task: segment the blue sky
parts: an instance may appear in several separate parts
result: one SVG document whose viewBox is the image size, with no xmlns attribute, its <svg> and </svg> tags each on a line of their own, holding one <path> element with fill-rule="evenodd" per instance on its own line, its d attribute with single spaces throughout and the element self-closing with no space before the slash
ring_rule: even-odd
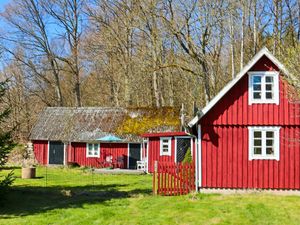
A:
<svg viewBox="0 0 300 225">
<path fill-rule="evenodd" d="M 2 11 L 3 10 L 5 5 L 11 1 L 12 0 L 0 0 L 0 11 Z"/>
</svg>

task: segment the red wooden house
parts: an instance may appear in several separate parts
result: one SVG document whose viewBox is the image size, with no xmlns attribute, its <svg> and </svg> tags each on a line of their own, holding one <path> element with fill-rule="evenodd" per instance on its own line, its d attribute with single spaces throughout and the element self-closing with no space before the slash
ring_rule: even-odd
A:
<svg viewBox="0 0 300 225">
<path fill-rule="evenodd" d="M 147 172 L 151 173 L 154 172 L 154 161 L 163 162 L 182 162 L 189 148 L 190 149 L 192 157 L 195 155 L 195 136 L 189 134 L 185 132 L 162 132 L 160 133 L 148 133 L 141 135 L 144 139 L 144 144 L 146 151 L 146 158 L 148 167 L 147 168 Z"/>
<path fill-rule="evenodd" d="M 142 138 L 133 134 L 119 135 L 117 131 L 126 118 L 130 118 L 132 112 L 121 108 L 82 107 L 78 108 L 52 107 L 48 107 L 41 113 L 37 122 L 31 132 L 30 138 L 33 144 L 34 153 L 38 162 L 45 165 L 52 164 L 58 164 L 65 165 L 69 163 L 75 163 L 81 166 L 104 167 L 112 166 L 122 168 L 136 169 L 137 161 L 142 160 L 144 156 L 142 149 Z M 139 113 L 137 111 L 134 116 Z"/>
<path fill-rule="evenodd" d="M 300 189 L 300 106 L 290 97 L 292 89 L 287 80 L 293 80 L 284 67 L 265 47 L 260 51 L 254 57 L 233 80 L 220 91 L 212 100 L 189 124 L 197 137 L 197 149 L 195 158 L 196 164 L 196 174 L 198 187 L 202 188 L 261 189 Z"/>
</svg>

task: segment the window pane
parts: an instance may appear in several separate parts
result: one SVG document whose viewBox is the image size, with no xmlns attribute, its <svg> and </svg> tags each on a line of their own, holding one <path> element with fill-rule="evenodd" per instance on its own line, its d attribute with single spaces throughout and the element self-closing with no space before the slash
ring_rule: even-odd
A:
<svg viewBox="0 0 300 225">
<path fill-rule="evenodd" d="M 89 151 L 93 150 L 93 144 L 88 144 L 88 147 Z"/>
<path fill-rule="evenodd" d="M 273 83 L 273 77 L 271 76 L 266 76 L 266 82 L 271 83 Z"/>
<path fill-rule="evenodd" d="M 269 138 L 275 137 L 274 136 L 274 132 L 272 131 L 267 131 L 266 133 L 266 137 Z"/>
<path fill-rule="evenodd" d="M 99 150 L 99 146 L 100 145 L 96 144 L 94 146 L 94 155 L 98 155 Z"/>
<path fill-rule="evenodd" d="M 253 94 L 253 98 L 256 99 L 261 99 L 261 92 L 254 92 Z"/>
<path fill-rule="evenodd" d="M 273 146 L 273 140 L 271 139 L 267 139 L 266 141 L 266 145 L 269 146 Z"/>
<path fill-rule="evenodd" d="M 262 141 L 259 139 L 255 140 L 254 141 L 254 146 L 258 147 L 261 146 Z"/>
<path fill-rule="evenodd" d="M 163 147 L 163 152 L 168 152 L 168 147 Z"/>
<path fill-rule="evenodd" d="M 269 155 L 274 155 L 274 149 L 272 148 L 266 148 L 266 154 Z"/>
<path fill-rule="evenodd" d="M 261 155 L 262 153 L 262 149 L 260 148 L 255 147 L 254 150 L 254 154 L 257 155 Z"/>
<path fill-rule="evenodd" d="M 261 138 L 261 132 L 259 131 L 254 131 L 254 137 L 257 138 Z"/>
<path fill-rule="evenodd" d="M 261 89 L 261 85 L 260 84 L 257 84 L 253 85 L 253 90 L 258 91 L 262 90 Z"/>
<path fill-rule="evenodd" d="M 266 99 L 273 99 L 273 93 L 271 92 L 266 92 Z"/>
<path fill-rule="evenodd" d="M 261 83 L 261 76 L 253 76 L 253 84 Z"/>
<path fill-rule="evenodd" d="M 266 90 L 268 91 L 272 91 L 273 87 L 273 85 L 271 84 L 266 84 Z"/>
<path fill-rule="evenodd" d="M 163 142 L 163 144 L 168 144 L 169 142 L 169 140 L 164 139 Z"/>
</svg>

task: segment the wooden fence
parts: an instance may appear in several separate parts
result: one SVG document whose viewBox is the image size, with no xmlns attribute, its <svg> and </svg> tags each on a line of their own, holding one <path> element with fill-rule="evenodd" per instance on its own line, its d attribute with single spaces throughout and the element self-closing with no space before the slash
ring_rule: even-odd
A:
<svg viewBox="0 0 300 225">
<path fill-rule="evenodd" d="M 153 193 L 163 195 L 180 195 L 187 194 L 195 190 L 195 167 L 194 163 L 186 163 L 186 164 L 171 162 L 159 162 L 155 161 L 155 170 L 153 176 Z"/>
</svg>

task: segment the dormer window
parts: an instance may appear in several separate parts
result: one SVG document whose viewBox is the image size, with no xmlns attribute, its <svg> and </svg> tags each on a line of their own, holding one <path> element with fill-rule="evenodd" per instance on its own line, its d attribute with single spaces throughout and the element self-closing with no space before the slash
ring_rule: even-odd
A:
<svg viewBox="0 0 300 225">
<path fill-rule="evenodd" d="M 274 71 L 259 71 L 255 72 L 248 72 L 249 78 L 249 85 L 248 89 L 249 97 L 249 104 L 264 104 L 268 103 L 273 104 L 279 104 L 279 80 L 278 76 L 279 76 L 278 72 Z"/>
</svg>

